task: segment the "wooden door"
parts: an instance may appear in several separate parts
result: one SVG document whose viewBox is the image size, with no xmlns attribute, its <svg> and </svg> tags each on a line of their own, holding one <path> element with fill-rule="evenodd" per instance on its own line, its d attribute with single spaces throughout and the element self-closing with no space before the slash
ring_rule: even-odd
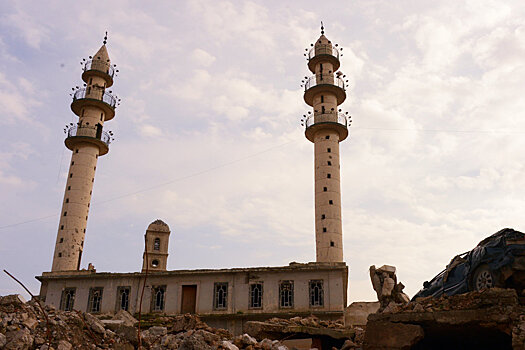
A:
<svg viewBox="0 0 525 350">
<path fill-rule="evenodd" d="M 196 299 L 197 285 L 183 285 L 182 288 L 181 312 L 182 314 L 189 313 L 194 314 L 196 310 Z"/>
</svg>

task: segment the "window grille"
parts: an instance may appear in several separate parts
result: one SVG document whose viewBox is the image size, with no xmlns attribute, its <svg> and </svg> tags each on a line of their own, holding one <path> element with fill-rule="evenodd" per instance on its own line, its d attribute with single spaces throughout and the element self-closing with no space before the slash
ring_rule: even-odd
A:
<svg viewBox="0 0 525 350">
<path fill-rule="evenodd" d="M 62 292 L 61 298 L 60 309 L 64 311 L 72 311 L 73 309 L 75 296 L 76 288 L 65 288 Z"/>
<path fill-rule="evenodd" d="M 120 286 L 117 290 L 117 311 L 122 310 L 128 311 L 129 309 L 130 288 L 131 287 L 127 287 Z"/>
<path fill-rule="evenodd" d="M 309 282 L 310 305 L 312 307 L 322 307 L 324 304 L 324 298 L 323 281 L 321 280 L 313 280 Z"/>
<path fill-rule="evenodd" d="M 156 250 L 160 250 L 160 240 L 159 238 L 155 238 L 154 243 L 154 248 L 152 249 Z"/>
<path fill-rule="evenodd" d="M 103 288 L 99 287 L 95 288 L 90 288 L 89 294 L 88 307 L 87 311 L 91 313 L 96 313 L 100 312 L 102 298 Z"/>
<path fill-rule="evenodd" d="M 263 285 L 262 282 L 260 282 L 256 283 L 250 284 L 250 308 L 262 308 L 263 289 Z"/>
<path fill-rule="evenodd" d="M 152 305 L 151 309 L 153 312 L 157 312 L 164 311 L 165 297 L 166 286 L 153 286 L 152 291 Z"/>
<path fill-rule="evenodd" d="M 293 308 L 294 304 L 294 282 L 292 281 L 281 281 L 279 287 L 279 304 L 281 308 Z"/>
<path fill-rule="evenodd" d="M 214 286 L 214 309 L 218 310 L 225 309 L 227 308 L 228 282 L 221 282 L 219 283 L 215 283 Z"/>
</svg>

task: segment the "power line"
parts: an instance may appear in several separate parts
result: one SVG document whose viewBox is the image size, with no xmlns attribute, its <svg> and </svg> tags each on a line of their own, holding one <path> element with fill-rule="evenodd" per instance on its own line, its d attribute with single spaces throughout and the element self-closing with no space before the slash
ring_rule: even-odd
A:
<svg viewBox="0 0 525 350">
<path fill-rule="evenodd" d="M 103 204 L 131 196 L 141 193 L 149 191 L 169 185 L 173 183 L 188 179 L 197 176 L 243 161 L 260 155 L 271 151 L 275 149 L 280 148 L 291 143 L 296 142 L 296 140 L 292 140 L 282 144 L 268 148 L 268 149 L 245 156 L 232 161 L 228 162 L 200 171 L 168 181 L 152 186 L 148 187 L 132 192 L 127 193 L 105 200 L 93 203 L 95 205 Z M 56 217 L 56 213 L 51 215 L 45 216 L 3 226 L 0 226 L 0 230 L 25 224 L 46 219 L 53 217 Z"/>
</svg>

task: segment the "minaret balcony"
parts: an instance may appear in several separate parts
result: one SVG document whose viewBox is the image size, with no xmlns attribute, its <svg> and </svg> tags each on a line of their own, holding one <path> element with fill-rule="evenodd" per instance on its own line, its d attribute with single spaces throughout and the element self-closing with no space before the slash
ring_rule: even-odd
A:
<svg viewBox="0 0 525 350">
<path fill-rule="evenodd" d="M 114 117 L 117 100 L 113 95 L 105 91 L 104 88 L 98 88 L 95 86 L 91 87 L 78 89 L 73 96 L 73 101 L 71 105 L 72 111 L 78 116 L 80 116 L 83 108 L 87 106 L 94 106 L 99 108 L 103 110 L 105 117 L 106 122 Z"/>
<path fill-rule="evenodd" d="M 82 78 L 87 84 L 89 76 L 95 75 L 101 77 L 107 81 L 106 87 L 109 87 L 113 85 L 113 79 L 115 71 L 114 67 L 112 66 L 110 62 L 106 62 L 102 60 L 98 59 L 93 59 L 87 61 L 84 65 L 83 71 Z"/>
<path fill-rule="evenodd" d="M 323 92 L 333 93 L 336 96 L 338 105 L 344 102 L 346 98 L 345 85 L 343 79 L 336 75 L 332 74 L 317 74 L 305 80 L 304 85 L 305 89 L 304 98 L 305 101 L 308 105 L 313 106 L 313 102 L 314 96 Z"/>
<path fill-rule="evenodd" d="M 317 131 L 321 129 L 332 129 L 336 130 L 339 134 L 339 141 L 342 141 L 347 138 L 348 134 L 348 119 L 346 115 L 341 113 L 337 113 L 329 113 L 309 115 L 305 121 L 305 136 L 309 141 L 314 142 L 314 138 Z"/>
<path fill-rule="evenodd" d="M 330 62 L 333 66 L 334 71 L 340 68 L 340 63 L 339 58 L 340 54 L 339 49 L 331 44 L 317 44 L 308 52 L 308 66 L 311 72 L 315 72 L 315 68 L 316 64 L 322 61 Z"/>
<path fill-rule="evenodd" d="M 65 144 L 68 149 L 73 150 L 78 143 L 91 143 L 96 145 L 99 147 L 100 151 L 99 155 L 104 155 L 108 153 L 109 149 L 109 144 L 111 143 L 112 137 L 108 132 L 103 131 L 101 125 L 97 126 L 82 125 L 78 126 L 74 126 L 67 129 L 67 136 L 65 140 Z"/>
</svg>

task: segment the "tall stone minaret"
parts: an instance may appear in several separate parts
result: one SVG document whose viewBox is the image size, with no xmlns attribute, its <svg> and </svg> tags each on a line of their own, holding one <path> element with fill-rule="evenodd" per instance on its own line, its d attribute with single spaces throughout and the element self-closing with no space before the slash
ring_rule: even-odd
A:
<svg viewBox="0 0 525 350">
<path fill-rule="evenodd" d="M 338 106 L 346 99 L 345 84 L 341 77 L 345 76 L 337 71 L 340 66 L 338 45 L 333 45 L 324 35 L 324 29 L 321 25 L 321 36 L 307 53 L 308 67 L 314 75 L 303 82 L 305 87 L 304 100 L 308 105 L 313 107 L 313 111 L 304 116 L 305 135 L 308 140 L 314 143 L 315 185 L 315 220 L 316 242 L 316 262 L 343 262 L 343 248 L 342 229 L 339 143 L 348 137 L 348 116 L 339 112 Z"/>
<path fill-rule="evenodd" d="M 109 144 L 113 140 L 111 131 L 104 131 L 104 122 L 110 120 L 114 117 L 118 99 L 105 90 L 113 85 L 113 77 L 116 70 L 111 64 L 106 47 L 107 33 L 102 46 L 88 61 L 84 60 L 82 78 L 85 83 L 82 88 L 74 88 L 73 99 L 71 106 L 72 111 L 80 118 L 77 124 L 70 123 L 64 130 L 67 134 L 65 144 L 72 152 L 60 219 L 52 265 L 52 271 L 62 271 L 79 270 L 80 266 L 94 180 L 98 157 L 107 154 L 109 150 Z"/>
</svg>

